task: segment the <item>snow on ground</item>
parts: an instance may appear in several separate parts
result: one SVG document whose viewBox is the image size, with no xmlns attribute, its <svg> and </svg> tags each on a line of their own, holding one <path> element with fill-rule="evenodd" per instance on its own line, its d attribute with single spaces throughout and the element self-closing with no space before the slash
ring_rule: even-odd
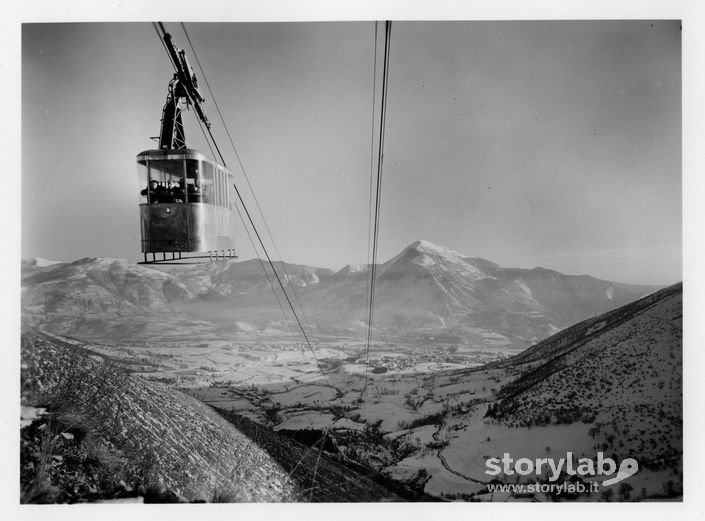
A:
<svg viewBox="0 0 705 521">
<path fill-rule="evenodd" d="M 252 367 L 246 368 L 234 368 L 221 371 L 212 377 L 213 383 L 221 385 L 264 385 L 273 383 L 288 382 L 295 378 L 302 379 L 302 371 L 286 367 L 272 368 L 265 366 L 261 368 Z M 310 368 L 311 374 L 315 376 L 313 372 L 315 368 Z"/>
<path fill-rule="evenodd" d="M 368 265 L 362 264 L 351 264 L 347 266 L 348 268 L 349 273 L 360 273 L 368 271 L 369 269 Z"/>
<path fill-rule="evenodd" d="M 426 399 L 421 405 L 417 407 L 417 411 L 424 416 L 428 416 L 440 413 L 443 409 L 445 405 L 443 401 L 437 400 L 439 401 Z"/>
<path fill-rule="evenodd" d="M 353 374 L 363 374 L 364 376 L 366 369 L 364 364 L 343 364 L 342 368 L 346 373 Z"/>
<path fill-rule="evenodd" d="M 514 428 L 483 421 L 481 417 L 485 411 L 476 411 L 471 418 L 457 419 L 446 424 L 443 434 L 449 436 L 449 444 L 442 453 L 448 465 L 456 471 L 481 481 L 489 481 L 489 476 L 485 473 L 487 459 L 493 457 L 502 458 L 506 452 L 514 459 L 523 458 L 535 459 L 548 457 L 556 459 L 565 458 L 568 451 L 577 458 L 584 454 L 588 457 L 594 456 L 593 439 L 587 434 L 591 426 L 578 422 L 568 425 L 554 425 L 542 427 L 524 428 Z"/>
<path fill-rule="evenodd" d="M 404 352 L 384 351 L 377 351 L 374 353 L 377 358 L 405 358 L 409 356 L 408 354 Z"/>
<path fill-rule="evenodd" d="M 461 364 L 441 362 L 422 362 L 424 363 L 417 364 L 412 367 L 400 371 L 398 372 L 404 374 L 415 373 L 421 373 L 436 372 L 457 369 L 465 369 L 470 366 Z"/>
<path fill-rule="evenodd" d="M 433 495 L 440 496 L 443 494 L 468 494 L 477 493 L 485 487 L 484 483 L 479 483 L 468 480 L 449 471 L 443 467 L 439 459 L 435 458 L 437 462 L 433 468 L 429 470 L 431 477 L 427 483 L 424 490 L 428 493 Z"/>
<path fill-rule="evenodd" d="M 308 412 L 297 412 L 293 413 L 287 413 L 285 420 L 274 427 L 275 431 L 284 429 L 289 430 L 314 429 L 321 430 L 330 426 L 334 422 L 334 417 L 331 413 Z"/>
<path fill-rule="evenodd" d="M 20 421 L 21 429 L 31 424 L 35 420 L 46 414 L 46 408 L 38 408 L 27 406 L 21 406 L 21 412 Z"/>
<path fill-rule="evenodd" d="M 495 477 L 486 474 L 486 460 L 491 457 L 503 457 L 506 452 L 514 459 L 525 458 L 533 459 L 551 457 L 557 460 L 566 457 L 567 452 L 572 452 L 576 460 L 584 454 L 589 457 L 594 456 L 593 441 L 587 434 L 589 426 L 580 423 L 532 428 L 512 428 L 482 421 L 484 410 L 475 412 L 471 417 L 459 418 L 444 425 L 435 437 L 448 441 L 448 445 L 440 450 L 426 446 L 436 440 L 433 435 L 437 433 L 437 427 L 433 425 L 424 426 L 408 431 L 399 431 L 388 434 L 386 438 L 393 439 L 407 436 L 410 442 L 420 447 L 419 451 L 387 469 L 387 473 L 397 479 L 407 480 L 415 477 L 420 469 L 425 469 L 430 477 L 425 486 L 425 491 L 433 495 L 450 494 L 474 494 L 482 490 L 487 482 Z"/>
<path fill-rule="evenodd" d="M 399 374 L 407 375 L 411 374 L 437 372 L 458 369 L 466 369 L 470 367 L 478 366 L 483 364 L 464 364 L 441 362 L 423 362 L 398 370 L 390 369 L 385 373 L 386 375 Z M 350 363 L 345 363 L 342 367 L 345 372 L 351 374 L 365 374 L 366 369 L 364 364 Z"/>
<path fill-rule="evenodd" d="M 356 422 L 350 419 L 346 418 L 341 418 L 333 424 L 332 429 L 339 430 L 347 430 L 364 431 L 366 426 L 362 423 Z"/>
<path fill-rule="evenodd" d="M 492 396 L 493 390 L 497 390 L 510 379 L 498 371 L 483 371 L 454 377 L 443 377 L 435 382 L 433 389 L 434 396 L 438 398 L 445 398 L 454 397 L 460 400 L 479 399 L 485 400 Z M 446 380 L 449 385 L 444 385 Z"/>
<path fill-rule="evenodd" d="M 260 409 L 249 401 L 245 398 L 236 398 L 234 399 L 218 399 L 207 401 L 208 405 L 213 405 L 219 408 L 236 411 L 253 410 Z"/>
<path fill-rule="evenodd" d="M 333 398 L 331 390 L 324 384 L 306 384 L 294 387 L 282 392 L 272 393 L 271 397 L 272 401 L 278 404 L 282 407 L 288 407 L 295 406 L 299 404 L 308 405 L 318 402 L 322 403 L 330 401 Z"/>
<path fill-rule="evenodd" d="M 532 296 L 532 294 L 531 290 L 528 286 L 525 281 L 522 277 L 518 277 L 520 278 L 515 279 L 514 283 L 523 291 L 527 294 L 527 295 Z"/>
<path fill-rule="evenodd" d="M 45 267 L 54 265 L 59 264 L 64 264 L 64 262 L 62 261 L 58 261 L 41 258 L 40 257 L 36 257 L 30 261 L 30 265 L 31 264 L 37 267 Z"/>
<path fill-rule="evenodd" d="M 238 385 L 243 382 L 256 385 L 297 380 L 316 381 L 322 379 L 316 359 L 310 351 L 289 347 L 285 349 L 275 344 L 262 346 L 258 349 L 244 348 L 229 341 L 210 340 L 199 344 L 177 341 L 122 348 L 120 358 L 129 358 L 134 363 L 144 364 L 145 368 L 140 372 L 158 379 L 171 377 L 180 380 L 180 384 L 193 386 L 197 385 L 226 384 Z M 319 359 L 339 359 L 348 356 L 340 349 L 322 348 L 315 351 Z M 93 351 L 110 358 L 118 357 L 113 346 L 91 345 Z M 149 369 L 160 369 L 155 372 Z"/>
<path fill-rule="evenodd" d="M 365 420 L 368 424 L 373 424 L 382 419 L 381 430 L 385 432 L 390 432 L 398 430 L 400 421 L 408 423 L 423 416 L 419 413 L 408 409 L 396 403 L 388 402 L 378 402 L 372 401 L 360 409 L 361 418 Z"/>
<path fill-rule="evenodd" d="M 244 322 L 235 322 L 234 324 L 237 328 L 239 330 L 245 332 L 251 332 L 256 331 L 256 327 L 248 323 Z"/>
<path fill-rule="evenodd" d="M 428 493 L 439 496 L 443 493 L 450 494 L 462 493 L 467 494 L 476 493 L 484 488 L 484 484 L 468 480 L 445 469 L 440 459 L 436 457 L 436 450 L 420 452 L 404 459 L 384 471 L 396 480 L 409 480 L 414 478 L 422 468 L 432 477 L 426 482 L 424 490 Z"/>
<path fill-rule="evenodd" d="M 385 435 L 385 438 L 392 440 L 395 439 L 402 439 L 418 446 L 423 446 L 434 441 L 433 436 L 439 428 L 435 425 L 425 425 L 412 429 L 407 429 L 394 432 Z"/>
<path fill-rule="evenodd" d="M 417 264 L 421 266 L 430 266 L 436 264 L 436 263 L 432 258 L 427 255 L 423 254 L 420 254 L 412 259 L 410 262 Z"/>
</svg>

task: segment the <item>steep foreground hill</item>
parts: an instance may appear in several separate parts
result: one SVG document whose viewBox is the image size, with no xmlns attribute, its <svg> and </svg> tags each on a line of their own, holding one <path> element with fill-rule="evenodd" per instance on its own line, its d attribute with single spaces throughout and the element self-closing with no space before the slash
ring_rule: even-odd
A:
<svg viewBox="0 0 705 521">
<path fill-rule="evenodd" d="M 122 260 L 89 258 L 66 264 L 23 263 L 22 300 L 24 323 L 76 338 L 111 340 L 145 338 L 180 329 L 220 331 L 229 334 L 241 332 L 290 332 L 294 324 L 292 315 L 282 308 L 286 303 L 271 269 L 256 259 L 242 262 L 220 261 L 202 265 L 143 267 Z M 655 287 L 630 285 L 600 280 L 587 276 L 570 276 L 542 268 L 526 269 L 502 268 L 489 261 L 463 257 L 459 252 L 424 241 L 416 241 L 387 262 L 378 266 L 375 299 L 375 325 L 380 335 L 399 341 L 416 341 L 433 337 L 433 332 L 441 332 L 455 342 L 478 347 L 498 346 L 524 348 L 569 325 L 625 304 L 654 291 Z M 309 331 L 337 335 L 362 335 L 365 328 L 369 266 L 347 266 L 335 274 L 330 270 L 276 262 L 275 266 Z M 272 294 L 272 284 L 278 293 L 278 302 Z"/>
<path fill-rule="evenodd" d="M 21 500 L 28 503 L 95 501 L 114 498 L 137 497 L 156 502 L 199 501 L 238 502 L 318 501 L 322 500 L 355 501 L 394 500 L 395 494 L 349 469 L 339 469 L 334 462 L 314 457 L 298 444 L 269 432 L 267 448 L 301 455 L 296 467 L 286 470 L 257 443 L 257 435 L 248 437 L 208 406 L 180 392 L 120 371 L 108 364 L 94 359 L 80 347 L 61 343 L 32 332 L 22 335 L 22 401 L 24 417 L 21 438 Z M 335 483 L 325 483 L 325 478 L 336 477 Z"/>
</svg>

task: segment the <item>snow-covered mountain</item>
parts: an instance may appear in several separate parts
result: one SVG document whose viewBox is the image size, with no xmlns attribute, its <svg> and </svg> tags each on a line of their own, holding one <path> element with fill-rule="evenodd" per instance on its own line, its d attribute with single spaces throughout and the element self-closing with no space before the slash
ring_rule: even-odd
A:
<svg viewBox="0 0 705 521">
<path fill-rule="evenodd" d="M 459 252 L 424 241 L 417 241 L 405 248 L 397 255 L 378 267 L 375 295 L 374 327 L 410 336 L 417 336 L 440 329 L 453 334 L 462 342 L 481 345 L 490 343 L 519 346 L 530 344 L 574 323 L 625 304 L 654 291 L 657 287 L 628 285 L 604 281 L 587 276 L 570 276 L 542 268 L 528 269 L 503 268 L 487 260 L 466 258 Z M 307 293 L 304 300 L 309 318 L 316 315 L 322 327 L 326 324 L 349 325 L 364 323 L 368 275 L 366 270 L 346 268 L 335 274 L 328 284 L 323 284 Z"/>
<path fill-rule="evenodd" d="M 377 268 L 373 327 L 381 334 L 407 339 L 419 339 L 440 330 L 455 337 L 459 343 L 525 347 L 571 324 L 620 306 L 654 291 L 655 287 L 620 284 L 583 276 L 570 276 L 542 268 L 528 269 L 504 268 L 483 259 L 467 258 L 454 250 L 425 241 L 416 241 Z M 262 330 L 282 320 L 282 308 L 288 307 L 271 267 L 257 259 L 240 262 L 229 260 L 197 265 L 171 266 L 139 266 L 123 260 L 87 258 L 75 262 L 46 265 L 23 265 L 23 309 L 26 320 L 36 324 L 61 324 L 63 333 L 80 323 L 82 328 L 136 334 L 142 328 L 154 328 L 154 324 L 182 324 L 186 321 L 209 322 L 217 326 L 236 323 Z M 287 296 L 298 307 L 300 317 L 311 327 L 330 333 L 364 331 L 367 316 L 369 265 L 349 265 L 335 273 L 327 269 L 275 262 L 276 273 L 287 288 Z"/>
<path fill-rule="evenodd" d="M 550 310 L 559 317 L 559 321 L 573 323 L 595 315 L 604 312 L 606 303 L 612 303 L 611 308 L 616 308 L 656 290 L 656 286 L 643 286 L 626 284 L 602 280 L 586 275 L 566 275 L 556 271 L 540 267 L 531 269 L 513 268 L 504 268 L 483 259 L 473 259 L 467 258 L 467 262 L 479 267 L 485 272 L 502 281 L 515 281 L 523 291 L 545 308 Z"/>
<path fill-rule="evenodd" d="M 404 330 L 408 331 L 443 328 L 447 329 L 461 327 L 476 313 L 484 314 L 490 309 L 503 312 L 543 314 L 546 310 L 512 281 L 502 281 L 463 259 L 461 254 L 453 250 L 424 241 L 417 241 L 405 248 L 397 255 L 378 267 L 375 297 L 374 326 L 380 329 Z M 354 271 L 345 276 L 339 271 L 334 288 L 320 287 L 315 293 L 315 298 L 326 303 L 323 313 L 325 321 L 334 323 L 343 320 L 343 316 L 364 318 L 364 310 L 368 296 L 366 289 L 367 274 Z M 469 327 L 483 329 L 482 324 L 478 322 Z M 550 332 L 550 327 L 545 323 L 546 334 Z"/>
<path fill-rule="evenodd" d="M 101 258 L 84 258 L 72 263 L 56 263 L 40 268 L 36 266 L 22 277 L 23 291 L 22 305 L 24 310 L 30 313 L 58 314 L 91 314 L 122 315 L 136 313 L 168 312 L 171 308 L 168 303 L 193 296 L 176 279 L 169 274 L 139 266 L 124 260 Z"/>
<path fill-rule="evenodd" d="M 60 261 L 51 260 L 39 257 L 33 257 L 35 258 L 25 259 L 22 262 L 22 269 L 41 268 L 55 264 L 59 264 L 63 263 Z"/>
</svg>

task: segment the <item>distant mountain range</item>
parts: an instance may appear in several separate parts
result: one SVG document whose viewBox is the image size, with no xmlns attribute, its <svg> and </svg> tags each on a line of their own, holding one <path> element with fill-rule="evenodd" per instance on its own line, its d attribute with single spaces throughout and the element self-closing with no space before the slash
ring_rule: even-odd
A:
<svg viewBox="0 0 705 521">
<path fill-rule="evenodd" d="M 417 241 L 377 268 L 374 321 L 377 337 L 411 341 L 440 341 L 484 346 L 526 347 L 574 323 L 629 303 L 658 289 L 654 286 L 631 285 L 601 280 L 585 275 L 573 276 L 546 269 L 505 268 L 482 258 L 468 258 L 453 250 L 424 241 Z M 270 267 L 256 259 L 241 262 L 223 261 L 197 265 L 152 267 L 107 258 L 86 258 L 70 263 L 23 262 L 22 303 L 24 321 L 60 333 L 86 337 L 111 337 L 148 334 L 175 327 L 209 327 L 222 332 L 257 331 L 292 331 L 293 318 Z M 274 265 L 307 328 L 323 334 L 361 336 L 366 329 L 369 265 L 350 265 L 338 271 L 278 262 Z M 279 301 L 273 296 L 273 286 Z"/>
</svg>

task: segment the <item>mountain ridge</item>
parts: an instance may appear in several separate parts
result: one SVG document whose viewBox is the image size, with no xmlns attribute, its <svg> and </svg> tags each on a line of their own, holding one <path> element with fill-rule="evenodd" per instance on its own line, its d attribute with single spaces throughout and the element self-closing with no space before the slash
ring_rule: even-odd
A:
<svg viewBox="0 0 705 521">
<path fill-rule="evenodd" d="M 25 317 L 32 323 L 54 326 L 65 318 L 64 332 L 74 329 L 89 331 L 103 319 L 141 324 L 159 315 L 168 323 L 179 320 L 218 321 L 226 315 L 250 326 L 254 330 L 265 330 L 274 323 L 279 323 L 286 300 L 276 281 L 278 276 L 287 290 L 287 297 L 299 307 L 307 327 L 326 332 L 360 331 L 367 318 L 369 265 L 349 265 L 338 271 L 277 261 L 274 265 L 276 274 L 268 264 L 256 259 L 244 261 L 223 260 L 207 264 L 186 266 L 139 266 L 123 260 L 103 258 L 84 258 L 71 263 L 54 264 L 44 267 L 23 265 L 22 304 Z M 375 318 L 373 326 L 378 332 L 393 335 L 402 331 L 411 339 L 420 331 L 440 329 L 465 337 L 467 343 L 483 345 L 491 338 L 505 346 L 521 348 L 571 324 L 634 300 L 658 288 L 651 286 L 639 286 L 606 281 L 587 276 L 573 276 L 546 269 L 504 268 L 486 259 L 465 257 L 455 250 L 421 240 L 411 244 L 378 267 L 375 295 Z"/>
</svg>

